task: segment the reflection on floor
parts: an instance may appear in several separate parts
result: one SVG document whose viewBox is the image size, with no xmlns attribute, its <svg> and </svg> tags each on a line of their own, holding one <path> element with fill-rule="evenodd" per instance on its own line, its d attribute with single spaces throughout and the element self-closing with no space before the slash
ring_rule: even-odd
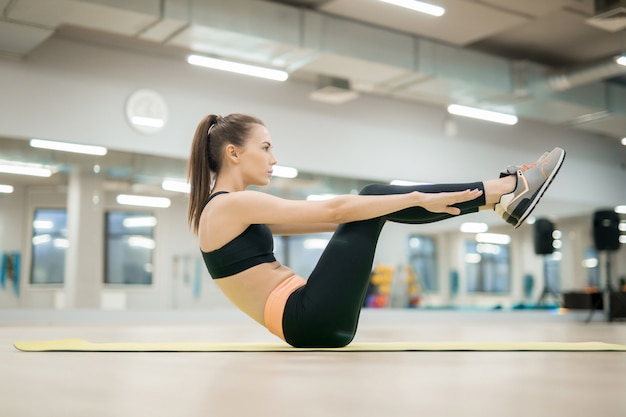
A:
<svg viewBox="0 0 626 417">
<path fill-rule="evenodd" d="M 234 310 L 217 311 L 136 312 L 68 311 L 0 311 L 0 359 L 2 374 L 0 381 L 0 416 L 14 417 L 205 416 L 361 416 L 366 417 L 395 416 L 582 416 L 623 417 L 626 412 L 626 354 L 618 352 L 459 352 L 340 353 L 334 352 L 264 353 L 20 353 L 11 347 L 14 340 L 81 338 L 99 342 L 132 341 L 192 341 L 277 342 L 275 336 Z M 514 311 L 466 312 L 404 310 L 364 310 L 356 341 L 545 341 L 573 342 L 592 341 L 626 344 L 626 322 L 606 322 L 598 312 L 591 323 L 585 323 L 586 313 L 558 315 L 550 311 Z"/>
</svg>

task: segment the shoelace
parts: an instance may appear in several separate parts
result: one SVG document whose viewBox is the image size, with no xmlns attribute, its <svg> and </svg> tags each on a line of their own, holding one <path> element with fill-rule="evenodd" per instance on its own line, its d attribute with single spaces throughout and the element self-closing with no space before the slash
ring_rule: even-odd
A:
<svg viewBox="0 0 626 417">
<path fill-rule="evenodd" d="M 537 164 L 537 162 L 535 162 L 531 164 L 525 164 L 518 168 L 519 170 L 524 171 L 525 171 L 529 169 L 534 168 Z"/>
</svg>

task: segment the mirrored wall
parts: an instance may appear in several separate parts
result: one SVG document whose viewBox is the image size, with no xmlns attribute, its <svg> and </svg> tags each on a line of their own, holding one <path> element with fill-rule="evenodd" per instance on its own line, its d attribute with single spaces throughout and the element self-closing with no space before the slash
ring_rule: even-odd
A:
<svg viewBox="0 0 626 417">
<path fill-rule="evenodd" d="M 195 238 L 187 226 L 186 161 L 171 157 L 114 151 L 93 155 L 33 147 L 29 139 L 3 138 L 0 143 L 0 251 L 3 255 L 0 291 L 0 308 L 65 308 L 78 307 L 119 309 L 138 308 L 206 308 L 229 305 L 215 288 L 202 262 Z M 383 233 L 372 273 L 372 282 L 364 305 L 374 308 L 408 308 L 479 305 L 510 306 L 536 303 L 539 296 L 550 296 L 549 302 L 556 303 L 562 291 L 602 287 L 607 255 L 593 247 L 591 212 L 558 220 L 551 254 L 536 254 L 533 225 L 527 225 L 514 234 L 505 224 L 491 229 L 497 240 L 482 240 L 481 233 L 462 231 L 457 227 L 433 229 L 410 226 Z M 332 176 L 309 172 L 298 172 L 296 176 L 275 177 L 263 191 L 288 199 L 320 199 L 339 194 L 354 193 L 373 180 Z M 311 273 L 331 234 L 276 236 L 274 242 L 277 258 L 305 277 Z M 621 247 L 611 255 L 615 286 L 625 285 L 626 251 Z M 626 224 L 622 221 L 620 231 L 625 234 Z"/>
</svg>

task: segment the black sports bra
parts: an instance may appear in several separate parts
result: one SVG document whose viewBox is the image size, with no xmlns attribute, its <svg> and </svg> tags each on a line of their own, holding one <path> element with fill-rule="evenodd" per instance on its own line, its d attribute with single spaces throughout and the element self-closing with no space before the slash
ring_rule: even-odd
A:
<svg viewBox="0 0 626 417">
<path fill-rule="evenodd" d="M 224 278 L 238 273 L 257 265 L 276 261 L 273 251 L 274 247 L 272 234 L 268 226 L 264 224 L 252 224 L 245 231 L 223 246 L 215 250 L 208 252 L 201 251 L 206 266 L 213 279 Z M 211 195 L 206 202 L 205 206 L 216 196 L 228 192 L 222 191 Z"/>
</svg>

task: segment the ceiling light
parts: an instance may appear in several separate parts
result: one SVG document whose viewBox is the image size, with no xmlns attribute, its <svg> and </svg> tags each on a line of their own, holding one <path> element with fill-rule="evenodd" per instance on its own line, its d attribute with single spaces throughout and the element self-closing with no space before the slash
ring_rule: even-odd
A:
<svg viewBox="0 0 626 417">
<path fill-rule="evenodd" d="M 445 12 L 445 8 L 424 2 L 415 0 L 380 0 L 380 1 L 412 10 L 438 17 L 443 15 Z"/>
<path fill-rule="evenodd" d="M 53 239 L 53 246 L 56 248 L 65 249 L 69 248 L 70 244 L 69 240 L 64 238 L 55 238 L 57 239 Z"/>
<path fill-rule="evenodd" d="M 190 55 L 187 59 L 189 64 L 215 69 L 241 74 L 247 75 L 279 81 L 285 81 L 288 77 L 288 73 L 281 70 L 274 69 L 239 63 L 197 55 Z"/>
<path fill-rule="evenodd" d="M 0 184 L 0 193 L 13 193 L 14 189 L 14 187 L 10 185 L 8 185 Z"/>
<path fill-rule="evenodd" d="M 480 263 L 482 258 L 480 254 L 474 253 L 468 253 L 467 255 L 466 253 L 464 259 L 466 263 L 475 264 L 476 264 Z"/>
<path fill-rule="evenodd" d="M 626 137 L 625 137 L 621 139 L 621 141 L 622 145 L 626 146 Z"/>
<path fill-rule="evenodd" d="M 501 251 L 501 247 L 498 245 L 486 243 L 478 243 L 476 246 L 476 252 L 481 253 L 497 255 L 502 252 Z"/>
<path fill-rule="evenodd" d="M 460 230 L 461 232 L 466 233 L 482 233 L 487 232 L 489 226 L 485 223 L 479 223 L 467 222 L 462 224 L 461 223 Z"/>
<path fill-rule="evenodd" d="M 38 235 L 33 237 L 32 240 L 32 244 L 35 245 L 39 245 L 48 243 L 53 240 L 50 234 L 44 234 L 42 235 Z"/>
<path fill-rule="evenodd" d="M 117 196 L 116 200 L 118 204 L 148 207 L 162 208 L 166 208 L 170 206 L 171 202 L 169 198 L 161 197 L 153 197 L 133 195 L 121 194 Z"/>
<path fill-rule="evenodd" d="M 626 55 L 623 55 L 616 58 L 616 63 L 623 66 L 626 66 Z"/>
<path fill-rule="evenodd" d="M 597 258 L 587 258 L 582 261 L 582 267 L 590 269 L 595 268 L 598 266 L 598 262 L 599 263 Z"/>
<path fill-rule="evenodd" d="M 166 179 L 162 181 L 161 186 L 163 190 L 185 193 L 190 193 L 190 185 L 187 181 L 178 179 Z"/>
<path fill-rule="evenodd" d="M 485 233 L 480 233 L 476 235 L 476 241 L 482 243 L 503 244 L 505 245 L 511 243 L 511 236 L 503 234 Z"/>
<path fill-rule="evenodd" d="M 44 166 L 40 164 L 16 163 L 8 161 L 0 161 L 0 173 L 5 173 L 14 174 L 35 176 L 42 177 L 50 177 L 52 174 L 52 170 L 48 167 Z"/>
<path fill-rule="evenodd" d="M 148 216 L 144 217 L 128 217 L 123 220 L 123 225 L 125 228 L 148 227 L 154 227 L 157 223 L 157 219 L 152 216 Z"/>
<path fill-rule="evenodd" d="M 30 146 L 36 148 L 55 150 L 76 153 L 101 156 L 107 154 L 107 148 L 100 146 L 85 145 L 62 142 L 37 139 L 30 139 Z"/>
<path fill-rule="evenodd" d="M 509 125 L 515 125 L 518 121 L 517 116 L 509 114 L 502 113 L 454 104 L 452 104 L 447 109 L 450 114 L 477 119 Z"/>
<path fill-rule="evenodd" d="M 620 205 L 615 207 L 614 211 L 619 214 L 626 214 L 626 205 Z"/>
<path fill-rule="evenodd" d="M 128 239 L 128 245 L 132 247 L 142 248 L 149 249 L 154 249 L 156 245 L 155 240 L 153 239 L 141 236 L 130 236 Z"/>
<path fill-rule="evenodd" d="M 298 173 L 297 169 L 291 167 L 287 167 L 275 165 L 272 169 L 272 175 L 277 177 L 290 178 L 295 178 L 298 174 Z"/>
<path fill-rule="evenodd" d="M 45 230 L 52 230 L 54 227 L 54 222 L 50 220 L 34 220 L 33 223 L 33 228 L 38 230 L 36 231 Z"/>
</svg>

